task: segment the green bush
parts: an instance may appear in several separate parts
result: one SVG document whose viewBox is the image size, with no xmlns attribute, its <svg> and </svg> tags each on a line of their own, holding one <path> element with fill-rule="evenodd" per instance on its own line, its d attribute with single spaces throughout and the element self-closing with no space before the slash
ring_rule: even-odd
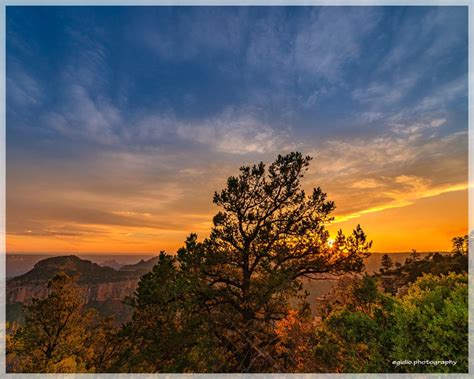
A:
<svg viewBox="0 0 474 379">
<path fill-rule="evenodd" d="M 407 372 L 467 372 L 468 366 L 468 284 L 467 275 L 451 273 L 447 275 L 435 276 L 431 274 L 425 275 L 418 279 L 409 289 L 407 294 L 397 302 L 394 311 L 396 334 L 395 332 L 393 359 L 398 360 L 458 361 L 456 365 L 416 365 L 418 366 L 408 365 L 399 366 L 400 370 Z"/>
</svg>

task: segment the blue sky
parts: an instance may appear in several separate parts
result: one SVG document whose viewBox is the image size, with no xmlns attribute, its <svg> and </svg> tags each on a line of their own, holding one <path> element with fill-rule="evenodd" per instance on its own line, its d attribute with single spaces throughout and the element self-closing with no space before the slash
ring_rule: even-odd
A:
<svg viewBox="0 0 474 379">
<path fill-rule="evenodd" d="M 118 227 L 136 245 L 179 240 L 193 228 L 203 233 L 209 228 L 211 195 L 241 163 L 273 159 L 277 154 L 296 149 L 315 156 L 307 185 L 321 185 L 336 201 L 341 219 L 359 219 L 362 214 L 411 205 L 417 200 L 463 189 L 467 179 L 467 7 L 7 7 L 7 227 L 11 235 L 25 237 L 32 235 L 58 238 L 58 246 L 80 248 L 87 239 L 110 236 L 110 225 Z"/>
</svg>

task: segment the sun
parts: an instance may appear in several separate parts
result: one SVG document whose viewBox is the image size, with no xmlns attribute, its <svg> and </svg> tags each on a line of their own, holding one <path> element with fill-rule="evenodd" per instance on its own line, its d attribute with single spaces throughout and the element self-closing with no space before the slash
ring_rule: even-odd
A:
<svg viewBox="0 0 474 379">
<path fill-rule="evenodd" d="M 329 247 L 333 247 L 335 241 L 333 240 L 335 239 L 329 238 L 327 241 L 327 243 Z"/>
</svg>

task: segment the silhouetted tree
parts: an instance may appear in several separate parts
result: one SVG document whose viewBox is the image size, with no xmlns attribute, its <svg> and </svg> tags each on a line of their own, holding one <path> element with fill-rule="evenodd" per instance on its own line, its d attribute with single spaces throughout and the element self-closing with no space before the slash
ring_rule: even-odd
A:
<svg viewBox="0 0 474 379">
<path fill-rule="evenodd" d="M 416 262 L 420 260 L 420 255 L 417 251 L 416 249 L 412 249 L 409 257 L 405 259 L 405 264 L 409 264 L 413 262 Z"/>
<path fill-rule="evenodd" d="M 468 255 L 468 247 L 469 239 L 468 235 L 463 235 L 465 236 L 460 236 L 452 238 L 452 252 L 464 255 Z"/>
<path fill-rule="evenodd" d="M 393 267 L 393 262 L 389 255 L 388 254 L 384 254 L 382 257 L 381 263 L 380 272 L 383 273 L 392 269 Z"/>
<path fill-rule="evenodd" d="M 388 254 L 384 254 L 382 257 L 380 270 L 379 270 L 381 278 L 381 284 L 385 292 L 393 295 L 397 292 L 396 279 L 394 278 L 393 271 L 396 269 L 391 258 Z"/>
<path fill-rule="evenodd" d="M 155 353 L 155 362 L 166 363 L 160 367 L 155 366 L 154 370 L 176 369 L 177 362 L 173 356 L 163 359 L 171 351 L 160 336 L 164 333 L 185 333 L 188 340 L 176 348 L 189 353 L 187 362 L 180 361 L 183 365 L 196 364 L 188 358 L 196 355 L 200 344 L 219 352 L 221 367 L 211 366 L 220 371 L 278 371 L 278 365 L 272 357 L 278 341 L 274 324 L 288 315 L 290 308 L 290 299 L 301 295 L 302 278 L 311 279 L 320 274 L 341 275 L 348 272 L 360 272 L 363 268 L 363 258 L 367 256 L 371 245 L 359 225 L 348 238 L 340 230 L 332 246 L 327 243 L 329 235 L 325 227 L 332 220 L 331 213 L 335 207 L 320 188 L 315 188 L 309 196 L 302 190 L 300 181 L 309 166 L 311 158 L 298 153 L 292 153 L 279 157 L 267 168 L 263 163 L 241 167 L 239 176 L 229 178 L 225 189 L 214 195 L 214 203 L 222 209 L 213 219 L 214 226 L 209 237 L 200 243 L 195 235 L 191 235 L 176 257 L 163 256 L 151 275 L 142 278 L 134 302 L 136 309 L 135 320 L 142 319 L 142 315 L 152 313 L 157 322 L 148 329 L 135 325 L 136 339 L 145 338 Z M 208 352 L 201 360 L 208 361 L 212 358 Z"/>
</svg>

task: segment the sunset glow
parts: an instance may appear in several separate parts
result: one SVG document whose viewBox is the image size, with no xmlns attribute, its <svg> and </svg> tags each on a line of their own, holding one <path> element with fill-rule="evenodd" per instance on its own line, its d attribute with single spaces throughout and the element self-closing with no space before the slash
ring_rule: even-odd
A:
<svg viewBox="0 0 474 379">
<path fill-rule="evenodd" d="M 319 185 L 336 204 L 335 221 L 328 227 L 332 238 L 340 227 L 347 233 L 360 223 L 377 252 L 450 250 L 452 236 L 467 234 L 467 131 L 467 13 L 460 7 L 387 9 L 383 7 L 270 9 L 229 7 L 215 9 L 190 7 L 141 9 L 114 8 L 105 13 L 98 8 L 37 8 L 7 7 L 7 252 L 89 252 L 140 253 L 175 252 L 192 231 L 206 238 L 218 208 L 212 204 L 213 195 L 242 164 L 272 161 L 277 155 L 297 150 L 314 157 L 303 183 L 307 193 Z"/>
</svg>

